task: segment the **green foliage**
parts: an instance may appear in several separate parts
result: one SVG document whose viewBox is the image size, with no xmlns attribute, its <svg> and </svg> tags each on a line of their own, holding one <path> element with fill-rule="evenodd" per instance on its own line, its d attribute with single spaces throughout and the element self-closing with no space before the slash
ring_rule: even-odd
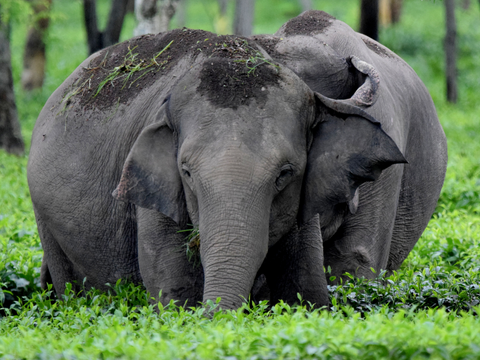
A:
<svg viewBox="0 0 480 360">
<path fill-rule="evenodd" d="M 31 203 L 26 178 L 27 157 L 18 158 L 7 154 L 2 151 L 0 157 L 0 200 L 0 303 L 10 303 L 19 296 L 29 295 L 33 292 L 39 290 L 39 277 L 42 255 Z"/>
<path fill-rule="evenodd" d="M 48 291 L 35 294 L 31 300 L 20 301 L 15 305 L 18 312 L 9 319 L 3 319 L 0 326 L 0 354 L 8 354 L 15 358 L 116 359 L 138 359 L 147 358 L 180 359 L 331 359 L 339 358 L 368 359 L 450 358 L 477 358 L 480 354 L 480 348 L 476 345 L 480 339 L 479 319 L 465 312 L 449 313 L 444 310 L 423 310 L 415 312 L 402 309 L 395 311 L 386 306 L 365 313 L 363 317 L 350 306 L 342 306 L 342 311 L 331 311 L 309 310 L 307 306 L 291 307 L 281 302 L 270 309 L 265 303 L 244 306 L 236 311 L 210 311 L 217 305 L 210 302 L 204 307 L 186 309 L 172 302 L 165 307 L 149 305 L 142 289 L 117 284 L 114 288 L 116 295 L 112 292 L 101 294 L 95 291 L 88 292 L 85 297 L 75 297 L 68 288 L 61 302 L 52 302 Z"/>
<path fill-rule="evenodd" d="M 7 24 L 11 22 L 19 22 L 24 21 L 33 14 L 33 10 L 31 4 L 26 0 L 0 0 L 0 14 L 1 22 Z"/>
<path fill-rule="evenodd" d="M 118 282 L 106 294 L 93 290 L 76 297 L 69 286 L 59 301 L 52 293 L 52 288 L 42 292 L 38 287 L 42 253 L 26 181 L 27 157 L 17 158 L 0 151 L 0 301 L 5 308 L 0 314 L 0 357 L 32 359 L 136 359 L 151 358 L 174 359 L 359 359 L 480 358 L 480 326 L 479 314 L 480 288 L 480 115 L 476 107 L 480 74 L 477 68 L 480 55 L 480 11 L 473 3 L 469 12 L 458 9 L 460 104 L 453 106 L 446 103 L 443 73 L 443 2 L 405 0 L 402 23 L 381 30 L 381 41 L 405 58 L 426 84 L 436 104 L 438 114 L 447 135 L 449 148 L 449 164 L 444 187 L 435 213 L 422 237 L 400 269 L 389 276 L 383 273 L 374 281 L 353 278 L 329 287 L 331 302 L 330 311 L 310 309 L 307 303 L 294 308 L 282 303 L 270 308 L 266 303 L 245 305 L 237 311 L 217 311 L 218 304 L 210 302 L 203 307 L 187 309 L 173 302 L 165 306 L 154 305 L 143 288 Z M 44 89 L 26 95 L 17 87 L 16 99 L 25 138 L 28 146 L 34 122 L 47 98 L 87 56 L 85 35 L 82 30 L 81 1 L 54 1 L 52 12 L 57 14 L 52 20 L 47 43 L 47 76 Z M 282 0 L 272 5 L 271 0 L 256 0 L 256 33 L 271 33 L 300 10 L 297 2 Z M 1 5 L 8 4 L 19 17 L 12 18 L 12 60 L 15 84 L 19 83 L 22 54 L 26 32 L 26 19 L 20 10 L 26 1 L 0 0 Z M 215 17 L 202 16 L 206 10 L 217 5 L 216 0 L 189 1 L 186 26 L 215 31 Z M 316 0 L 314 4 L 356 28 L 358 16 L 358 1 L 350 1 Z M 133 16 L 128 14 L 122 36 L 124 40 L 132 34 Z M 98 1 L 99 19 L 106 19 L 110 1 Z M 192 231 L 192 237 L 186 240 L 196 246 L 198 232 Z"/>
<path fill-rule="evenodd" d="M 187 233 L 185 240 L 185 245 L 187 258 L 189 262 L 193 262 L 196 265 L 200 263 L 200 235 L 198 227 L 194 227 L 192 224 L 188 224 L 191 228 L 184 230 L 179 230 L 178 233 Z"/>
<path fill-rule="evenodd" d="M 248 58 L 245 58 L 234 60 L 234 62 L 244 63 L 248 70 L 248 74 L 254 75 L 256 68 L 264 64 L 267 64 L 272 66 L 278 71 L 279 66 L 275 64 L 271 61 L 265 58 L 263 54 L 258 50 L 248 45 L 248 42 L 244 39 L 242 44 L 237 40 L 235 39 L 236 51 L 240 50 L 245 53 Z M 228 50 L 230 47 L 226 44 L 222 44 L 223 47 Z"/>
</svg>

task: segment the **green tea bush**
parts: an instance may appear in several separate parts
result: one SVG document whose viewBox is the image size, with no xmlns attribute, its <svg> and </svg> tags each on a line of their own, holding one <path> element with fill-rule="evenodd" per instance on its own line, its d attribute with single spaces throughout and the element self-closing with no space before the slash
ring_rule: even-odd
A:
<svg viewBox="0 0 480 360">
<path fill-rule="evenodd" d="M 42 254 L 32 208 L 30 200 L 26 178 L 26 169 L 27 157 L 18 158 L 0 152 L 0 191 L 1 195 L 0 200 L 0 246 L 2 250 L 0 254 L 0 304 L 5 303 L 7 305 L 20 296 L 30 295 L 34 292 L 39 290 L 39 278 Z"/>
<path fill-rule="evenodd" d="M 342 306 L 340 311 L 311 310 L 308 305 L 293 307 L 280 303 L 270 309 L 266 304 L 246 305 L 235 311 L 210 312 L 217 307 L 212 301 L 204 307 L 186 309 L 172 302 L 166 307 L 149 305 L 146 298 L 134 286 L 117 284 L 114 288 L 116 295 L 98 293 L 92 290 L 83 297 L 77 297 L 67 290 L 62 302 L 52 302 L 48 297 L 48 292 L 34 294 L 34 298 L 18 305 L 19 313 L 7 322 L 3 321 L 0 328 L 0 354 L 12 354 L 16 358 L 101 359 L 140 359 L 147 358 L 182 359 L 352 359 L 477 358 L 480 354 L 480 348 L 476 345 L 480 339 L 479 319 L 466 312 L 450 313 L 444 310 L 427 310 L 399 309 L 394 311 L 386 305 L 362 314 L 349 306 Z M 136 297 L 136 302 L 129 301 L 126 297 Z"/>
</svg>

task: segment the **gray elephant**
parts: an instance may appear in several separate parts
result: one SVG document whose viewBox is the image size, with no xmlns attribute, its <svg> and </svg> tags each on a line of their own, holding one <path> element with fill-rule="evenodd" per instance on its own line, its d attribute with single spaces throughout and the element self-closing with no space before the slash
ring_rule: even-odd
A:
<svg viewBox="0 0 480 360">
<path fill-rule="evenodd" d="M 91 55 L 49 98 L 35 125 L 28 167 L 28 179 L 44 255 L 41 274 L 42 287 L 51 281 L 58 293 L 64 292 L 66 282 L 100 288 L 121 278 L 143 283 L 153 296 L 161 292 L 160 301 L 178 300 L 193 303 L 221 298 L 222 308 L 236 308 L 249 296 L 296 302 L 298 293 L 319 307 L 328 304 L 328 291 L 323 265 L 329 265 L 338 277 L 345 272 L 372 278 L 371 269 L 396 269 L 408 254 L 426 226 L 438 199 L 446 168 L 446 141 L 429 94 L 414 72 L 394 54 L 321 12 L 307 12 L 287 23 L 276 35 L 247 39 L 185 29 L 135 38 Z M 193 227 L 199 230 L 200 238 L 186 239 L 184 230 Z M 308 29 L 296 26 L 308 19 Z"/>
<path fill-rule="evenodd" d="M 366 183 L 354 190 L 339 177 L 326 185 L 322 175 L 328 169 L 339 166 L 333 159 L 333 154 L 317 159 L 314 166 L 308 167 L 306 174 L 317 181 L 306 183 L 305 191 L 314 199 L 314 208 L 308 209 L 307 218 L 319 213 L 324 245 L 325 265 L 330 265 L 333 273 L 337 278 L 345 272 L 372 278 L 371 269 L 397 270 L 414 246 L 426 227 L 436 206 L 446 171 L 447 157 L 447 147 L 444 133 L 438 121 L 434 105 L 425 87 L 411 67 L 389 49 L 366 36 L 355 32 L 347 25 L 322 11 L 308 11 L 284 24 L 275 35 L 254 37 L 275 59 L 295 72 L 314 92 L 333 99 L 350 99 L 338 101 L 322 100 L 328 107 L 340 113 L 353 113 L 344 106 L 351 104 L 358 106 L 380 122 L 383 130 L 390 136 L 408 161 L 408 165 L 399 165 L 388 168 L 378 181 Z M 356 56 L 373 67 L 358 68 L 353 61 Z M 360 84 L 371 81 L 371 93 L 358 91 Z M 353 144 L 358 137 L 358 130 L 352 128 L 350 136 Z M 349 203 L 351 207 L 332 206 L 332 199 L 339 204 Z M 325 206 L 324 198 L 328 198 L 330 206 Z M 323 128 L 317 127 L 317 137 Z"/>
</svg>

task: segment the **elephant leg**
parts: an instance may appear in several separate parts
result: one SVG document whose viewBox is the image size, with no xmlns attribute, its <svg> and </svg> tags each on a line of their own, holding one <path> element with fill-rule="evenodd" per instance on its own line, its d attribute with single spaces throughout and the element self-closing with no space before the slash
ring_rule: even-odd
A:
<svg viewBox="0 0 480 360">
<path fill-rule="evenodd" d="M 298 294 L 300 294 L 303 300 L 311 303 L 318 307 L 329 305 L 329 300 L 327 284 L 323 266 L 323 243 L 318 213 L 299 229 L 294 229 L 274 246 L 269 251 L 263 267 L 270 290 L 270 296 L 272 304 L 282 300 L 289 304 L 298 303 Z"/>
<path fill-rule="evenodd" d="M 406 156 L 409 160 L 409 164 L 405 168 L 402 180 L 398 206 L 393 233 L 387 268 L 390 272 L 399 269 L 401 265 L 415 245 L 427 226 L 436 207 L 443 184 L 447 163 L 447 151 L 442 129 L 437 126 L 429 131 L 429 139 L 436 139 L 431 133 L 437 132 L 436 140 L 432 145 L 431 140 L 419 141 L 414 149 L 407 148 Z M 436 153 L 437 157 L 430 156 L 428 161 L 422 161 L 419 154 Z M 437 151 L 432 151 L 436 147 Z"/>
<path fill-rule="evenodd" d="M 48 288 L 48 284 L 53 284 L 50 272 L 49 271 L 47 261 L 44 253 L 42 260 L 40 275 L 40 279 L 41 287 L 44 291 Z"/>
<path fill-rule="evenodd" d="M 157 299 L 161 290 L 160 302 L 165 305 L 172 300 L 178 300 L 181 306 L 188 300 L 188 306 L 194 306 L 203 298 L 203 270 L 200 262 L 189 261 L 187 256 L 185 234 L 173 220 L 157 211 L 137 207 L 138 229 L 138 256 L 140 270 L 146 289 Z"/>
<path fill-rule="evenodd" d="M 40 218 L 37 215 L 37 226 L 44 252 L 41 269 L 41 285 L 42 289 L 46 289 L 48 283 L 52 283 L 58 297 L 60 297 L 64 294 L 67 282 L 71 283 L 73 291 L 77 293 L 82 289 L 78 273 L 75 269 L 73 264 L 59 245 L 54 237 Z"/>
<path fill-rule="evenodd" d="M 265 274 L 262 272 L 262 268 L 261 268 L 256 277 L 253 285 L 252 288 L 250 296 L 252 301 L 258 304 L 262 301 L 266 300 L 270 300 L 270 291 Z"/>
</svg>

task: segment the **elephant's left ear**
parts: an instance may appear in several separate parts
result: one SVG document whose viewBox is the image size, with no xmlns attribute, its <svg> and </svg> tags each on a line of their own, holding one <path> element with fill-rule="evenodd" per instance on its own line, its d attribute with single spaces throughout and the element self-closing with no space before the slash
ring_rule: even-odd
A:
<svg viewBox="0 0 480 360">
<path fill-rule="evenodd" d="M 145 128 L 140 134 L 129 153 L 125 162 L 119 184 L 112 194 L 118 200 L 129 202 L 141 207 L 158 211 L 169 217 L 182 227 L 187 221 L 187 214 L 182 183 L 177 167 L 176 146 L 173 132 L 167 125 L 166 104 L 159 110 L 157 122 Z"/>
</svg>

